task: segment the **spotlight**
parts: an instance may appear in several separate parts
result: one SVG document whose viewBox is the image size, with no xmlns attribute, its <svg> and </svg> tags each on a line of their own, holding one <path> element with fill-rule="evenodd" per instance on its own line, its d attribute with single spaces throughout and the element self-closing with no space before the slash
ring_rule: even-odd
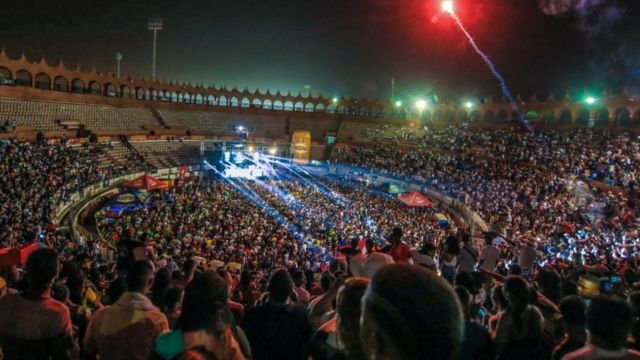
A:
<svg viewBox="0 0 640 360">
<path fill-rule="evenodd" d="M 401 107 L 402 105 L 402 101 L 396 101 L 395 104 L 396 107 Z"/>
<path fill-rule="evenodd" d="M 275 155 L 277 154 L 277 150 L 279 150 L 275 147 L 271 147 L 269 150 L 269 154 L 271 155 Z"/>
<path fill-rule="evenodd" d="M 597 100 L 593 97 L 590 96 L 585 99 L 585 102 L 590 105 L 594 104 L 596 101 Z"/>
<path fill-rule="evenodd" d="M 469 101 L 467 101 L 464 105 L 467 109 L 471 109 L 473 106 L 473 102 Z"/>
<path fill-rule="evenodd" d="M 415 105 L 416 108 L 421 111 L 425 109 L 427 105 L 427 103 L 426 101 L 421 99 L 422 100 L 418 100 Z"/>
<path fill-rule="evenodd" d="M 442 11 L 449 13 L 453 13 L 454 11 L 454 1 L 452 0 L 446 0 L 441 3 Z"/>
<path fill-rule="evenodd" d="M 335 96 L 332 100 L 334 104 L 338 102 L 338 98 L 336 97 Z"/>
<path fill-rule="evenodd" d="M 250 145 L 249 147 L 248 145 L 247 151 L 251 153 L 255 152 L 255 150 L 254 146 Z"/>
</svg>

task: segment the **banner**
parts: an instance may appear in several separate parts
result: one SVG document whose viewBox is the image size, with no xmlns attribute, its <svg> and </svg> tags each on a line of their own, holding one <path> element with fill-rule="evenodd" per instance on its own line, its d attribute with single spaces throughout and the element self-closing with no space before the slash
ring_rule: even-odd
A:
<svg viewBox="0 0 640 360">
<path fill-rule="evenodd" d="M 183 164 L 180 169 L 178 180 L 176 187 L 177 189 L 181 189 L 184 185 L 184 179 L 186 174 L 187 168 L 187 166 Z"/>
<path fill-rule="evenodd" d="M 0 267 L 10 266 L 12 265 L 21 266 L 25 264 L 29 255 L 40 247 L 39 243 L 35 242 L 33 243 L 13 248 L 8 248 L 0 249 Z"/>
<path fill-rule="evenodd" d="M 293 155 L 293 161 L 298 164 L 308 164 L 310 158 L 311 140 L 310 131 L 294 131 L 292 138 L 291 151 Z"/>
</svg>

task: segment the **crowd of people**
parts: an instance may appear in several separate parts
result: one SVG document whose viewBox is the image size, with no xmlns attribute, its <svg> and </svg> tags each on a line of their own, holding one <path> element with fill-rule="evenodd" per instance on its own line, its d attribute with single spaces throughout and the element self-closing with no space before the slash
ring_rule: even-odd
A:
<svg viewBox="0 0 640 360">
<path fill-rule="evenodd" d="M 514 240 L 525 238 L 546 249 L 549 256 L 561 254 L 564 259 L 586 258 L 590 264 L 608 249 L 608 259 L 619 262 L 636 256 L 639 223 L 635 213 L 636 199 L 634 180 L 627 183 L 625 189 L 618 192 L 598 190 L 576 174 L 587 171 L 580 165 L 600 163 L 600 148 L 588 145 L 594 134 L 584 130 L 578 130 L 571 134 L 560 135 L 555 133 L 535 135 L 524 133 L 497 131 L 495 136 L 492 132 L 462 128 L 449 128 L 442 130 L 434 130 L 421 141 L 420 146 L 406 151 L 395 146 L 380 144 L 374 147 L 345 147 L 334 150 L 334 161 L 353 164 L 423 183 L 466 204 L 489 224 L 490 229 L 504 238 Z M 635 179 L 638 153 L 632 150 L 638 146 L 637 140 L 608 152 L 618 154 L 629 166 L 625 174 Z M 544 137 L 555 139 L 549 147 L 544 147 Z M 580 145 L 566 146 L 569 137 Z M 605 149 L 614 147 L 602 145 Z M 599 154 L 593 158 L 590 153 Z"/>
<path fill-rule="evenodd" d="M 40 242 L 47 242 L 47 236 L 55 237 L 55 212 L 58 207 L 69 201 L 71 195 L 89 185 L 124 173 L 127 169 L 102 163 L 101 159 L 104 155 L 104 145 L 67 146 L 63 145 L 45 145 L 13 140 L 0 142 L 0 248 L 27 243 L 39 238 Z M 53 238 L 49 241 L 56 244 L 61 239 Z"/>
<path fill-rule="evenodd" d="M 336 178 L 317 179 L 294 176 L 252 180 L 193 177 L 179 188 L 148 193 L 147 206 L 119 214 L 103 210 L 96 215 L 96 229 L 106 244 L 117 249 L 115 258 L 99 255 L 93 242 L 60 247 L 65 240 L 53 237 L 52 211 L 70 194 L 87 184 L 116 175 L 98 162 L 101 146 L 72 147 L 11 142 L 2 145 L 2 195 L 9 204 L 2 208 L 2 242 L 13 244 L 45 239 L 22 267 L 10 266 L 0 272 L 0 347 L 3 358 L 205 359 L 640 359 L 640 323 L 639 224 L 635 213 L 639 141 L 628 136 L 588 130 L 536 133 L 451 127 L 401 136 L 402 143 L 336 147 L 331 160 L 420 183 L 463 202 L 490 225 L 486 233 L 471 233 L 452 222 L 446 227 L 437 223 L 435 207 L 411 208 L 365 184 Z M 587 178 L 612 185 L 610 193 L 589 185 Z"/>
</svg>

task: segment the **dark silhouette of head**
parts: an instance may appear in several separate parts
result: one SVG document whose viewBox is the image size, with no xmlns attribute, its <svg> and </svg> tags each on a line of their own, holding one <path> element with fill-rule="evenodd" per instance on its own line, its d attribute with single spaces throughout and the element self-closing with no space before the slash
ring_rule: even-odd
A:
<svg viewBox="0 0 640 360">
<path fill-rule="evenodd" d="M 578 296 L 573 295 L 565 297 L 561 301 L 559 307 L 562 316 L 565 323 L 571 326 L 577 326 L 584 327 L 586 323 L 586 305 L 584 301 Z"/>
<path fill-rule="evenodd" d="M 591 337 L 591 340 L 595 345 L 610 349 L 618 349 L 623 347 L 629 333 L 632 322 L 632 312 L 628 303 L 620 299 L 613 297 L 600 296 L 592 299 L 586 314 L 587 328 Z"/>
<path fill-rule="evenodd" d="M 448 360 L 454 358 L 461 344 L 463 327 L 463 318 L 461 308 L 455 292 L 446 281 L 431 271 L 420 267 L 403 264 L 392 264 L 384 267 L 375 274 L 368 287 L 363 299 L 361 338 L 365 351 L 369 358 L 402 359 L 423 359 Z"/>
<path fill-rule="evenodd" d="M 280 304 L 286 303 L 287 300 L 291 294 L 293 287 L 293 283 L 290 274 L 284 269 L 276 269 L 271 275 L 268 286 L 269 296 L 270 301 Z"/>
<path fill-rule="evenodd" d="M 345 347 L 345 351 L 349 359 L 356 360 L 366 359 L 360 338 L 360 319 L 362 300 L 364 294 L 369 283 L 368 279 L 355 277 L 347 279 L 340 291 L 337 298 L 338 337 Z"/>
<path fill-rule="evenodd" d="M 41 293 L 50 288 L 54 279 L 58 276 L 59 258 L 56 251 L 49 249 L 39 249 L 30 254 L 27 260 L 26 267 L 26 276 L 29 292 L 36 294 Z"/>
<path fill-rule="evenodd" d="M 127 280 L 126 278 L 127 291 L 131 292 L 146 293 L 151 286 L 154 278 L 153 273 L 153 269 L 149 262 L 145 260 L 140 260 L 134 262 L 129 268 L 127 272 Z"/>
</svg>

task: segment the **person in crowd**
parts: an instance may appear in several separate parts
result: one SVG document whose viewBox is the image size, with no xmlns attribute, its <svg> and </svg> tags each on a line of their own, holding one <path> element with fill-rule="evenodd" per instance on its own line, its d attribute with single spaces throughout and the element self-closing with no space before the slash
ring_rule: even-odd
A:
<svg viewBox="0 0 640 360">
<path fill-rule="evenodd" d="M 374 250 L 375 246 L 375 242 L 371 239 L 367 239 L 365 247 L 366 247 L 366 254 L 362 264 L 360 272 L 361 276 L 368 278 L 372 278 L 378 270 L 387 265 L 394 263 L 393 259 L 390 255 L 380 252 Z"/>
<path fill-rule="evenodd" d="M 478 323 L 474 320 L 477 316 L 474 312 L 479 312 L 481 309 L 473 303 L 471 295 L 468 290 L 462 287 L 456 287 L 455 291 L 461 304 L 463 314 L 465 321 L 463 340 L 457 358 L 459 360 L 491 360 L 495 358 L 495 349 L 489 332 L 483 325 Z"/>
<path fill-rule="evenodd" d="M 563 339 L 556 347 L 553 354 L 553 360 L 561 360 L 566 355 L 583 347 L 587 341 L 586 322 L 586 304 L 580 297 L 573 295 L 564 298 L 560 303 L 560 309 L 566 333 Z"/>
<path fill-rule="evenodd" d="M 149 291 L 153 283 L 153 270 L 148 261 L 140 260 L 133 263 L 128 270 L 126 279 L 127 291 L 118 300 L 115 304 L 99 310 L 90 321 L 84 341 L 84 351 L 86 355 L 93 356 L 98 355 L 101 360 L 116 359 L 148 359 L 156 337 L 169 330 L 167 318 L 151 301 L 146 295 Z"/>
<path fill-rule="evenodd" d="M 501 315 L 496 326 L 495 342 L 498 355 L 500 360 L 536 360 L 541 359 L 541 348 L 543 337 L 544 320 L 538 308 L 529 304 L 530 298 L 530 288 L 526 281 L 521 277 L 512 275 L 507 278 L 503 285 L 503 291 L 508 304 L 506 311 Z"/>
<path fill-rule="evenodd" d="M 324 323 L 334 315 L 335 307 L 335 301 L 339 291 L 344 283 L 347 275 L 340 271 L 333 275 L 329 273 L 323 274 L 323 280 L 325 280 L 323 286 L 326 289 L 324 293 L 314 298 L 310 303 L 308 307 L 308 316 L 311 322 L 314 326 L 318 326 Z"/>
<path fill-rule="evenodd" d="M 443 279 L 427 269 L 406 264 L 394 264 L 383 267 L 373 277 L 362 300 L 361 330 L 361 341 L 367 359 L 411 360 L 418 359 L 450 360 L 455 358 L 460 348 L 463 336 L 463 317 L 461 308 L 454 291 Z"/>
<path fill-rule="evenodd" d="M 344 354 L 346 359 L 355 360 L 362 360 L 366 359 L 361 340 L 360 339 L 360 317 L 362 305 L 362 299 L 369 283 L 369 279 L 359 278 L 351 278 L 346 281 L 344 286 L 338 296 L 337 303 L 337 337 L 339 347 Z"/>
<path fill-rule="evenodd" d="M 404 263 L 408 262 L 411 258 L 410 251 L 410 247 L 402 241 L 403 232 L 400 227 L 394 227 L 393 231 L 388 240 L 391 245 L 389 252 L 395 263 Z"/>
<path fill-rule="evenodd" d="M 78 346 L 74 339 L 71 316 L 69 309 L 65 304 L 51 298 L 51 289 L 58 275 L 59 263 L 59 257 L 56 251 L 49 249 L 39 249 L 29 255 L 25 268 L 26 290 L 22 293 L 6 295 L 0 299 L 0 348 L 6 359 L 74 359 L 78 357 Z"/>
<path fill-rule="evenodd" d="M 420 249 L 412 249 L 411 254 L 414 264 L 425 267 L 433 271 L 437 271 L 437 266 L 435 258 L 436 254 L 436 247 L 433 243 L 429 242 L 425 242 Z"/>
<path fill-rule="evenodd" d="M 336 311 L 330 319 L 320 326 L 312 338 L 310 346 L 310 357 L 314 360 L 332 360 L 351 359 L 356 360 L 365 359 L 364 354 L 360 340 L 360 314 L 362 297 L 370 280 L 363 278 L 349 278 L 340 289 L 336 301 Z"/>
<path fill-rule="evenodd" d="M 198 316 L 201 307 L 208 304 L 213 304 L 217 303 L 226 304 L 229 311 L 231 311 L 227 303 L 227 281 L 216 271 L 206 271 L 201 273 L 196 273 L 194 277 L 185 290 L 181 307 L 180 315 L 173 330 L 159 335 L 155 341 L 153 352 L 156 358 L 168 360 L 174 358 L 188 349 L 184 342 L 183 324 L 184 319 L 194 316 Z M 251 352 L 244 332 L 235 325 L 235 315 L 234 313 L 233 329 L 233 333 L 243 355 L 247 358 L 251 358 Z"/>
<path fill-rule="evenodd" d="M 470 273 L 474 271 L 478 260 L 478 253 L 477 249 L 472 246 L 471 241 L 471 236 L 467 233 L 462 234 L 462 243 L 463 245 L 458 256 L 458 267 L 457 271 L 460 272 Z"/>
<path fill-rule="evenodd" d="M 178 286 L 174 286 L 167 289 L 163 302 L 165 306 L 163 312 L 167 318 L 169 324 L 169 328 L 172 329 L 174 328 L 181 313 L 183 296 L 184 292 L 182 288 Z"/>
<path fill-rule="evenodd" d="M 537 256 L 537 252 L 535 248 L 535 244 L 534 240 L 530 238 L 526 238 L 521 245 L 519 255 L 518 264 L 523 271 L 522 273 L 531 274 L 534 268 L 534 264 Z"/>
<path fill-rule="evenodd" d="M 310 294 L 305 288 L 306 282 L 305 273 L 299 270 L 295 271 L 293 275 L 294 287 L 293 291 L 294 291 L 296 296 L 297 302 L 301 307 L 306 308 L 308 307 L 310 300 Z"/>
<path fill-rule="evenodd" d="M 441 255 L 440 267 L 441 275 L 451 284 L 455 283 L 454 282 L 456 271 L 458 264 L 458 258 L 460 254 L 460 246 L 458 240 L 455 236 L 451 235 L 445 238 L 442 242 Z"/>
<path fill-rule="evenodd" d="M 275 269 L 269 279 L 267 303 L 248 310 L 240 325 L 246 334 L 250 344 L 254 360 L 271 359 L 306 359 L 308 354 L 308 346 L 312 333 L 312 327 L 303 309 L 291 304 L 290 297 L 293 290 L 293 282 L 288 272 L 283 269 Z"/>
<path fill-rule="evenodd" d="M 195 311 L 191 311 L 183 317 L 181 319 L 180 327 L 184 350 L 172 358 L 179 360 L 192 360 L 196 359 L 209 360 L 217 360 L 221 359 L 230 360 L 242 360 L 246 359 L 238 343 L 234 334 L 234 318 L 229 309 L 225 304 L 217 302 L 211 302 L 199 306 Z"/>
<path fill-rule="evenodd" d="M 492 238 L 490 236 L 485 238 L 485 244 L 480 253 L 478 266 L 479 268 L 488 272 L 494 272 L 496 268 L 498 261 L 500 258 L 500 251 L 495 245 Z"/>
<path fill-rule="evenodd" d="M 227 305 L 234 315 L 236 322 L 240 321 L 244 314 L 245 309 L 243 305 L 239 303 L 232 300 L 232 295 L 234 291 L 234 281 L 232 276 L 230 272 L 225 269 L 221 268 L 216 271 L 225 282 L 226 297 L 220 301 L 222 302 L 226 301 Z"/>
<path fill-rule="evenodd" d="M 498 322 L 500 318 L 504 313 L 507 309 L 509 303 L 508 302 L 504 295 L 503 288 L 501 283 L 494 286 L 491 292 L 491 302 L 493 306 L 493 312 L 489 319 L 489 330 L 495 339 L 495 332 Z"/>
<path fill-rule="evenodd" d="M 617 359 L 640 359 L 640 353 L 634 350 L 630 350 L 625 348 L 627 337 L 630 333 L 632 321 L 632 312 L 628 303 L 621 299 L 609 296 L 600 296 L 591 300 L 586 313 L 586 319 L 588 334 L 587 344 L 583 347 L 566 355 L 561 359 L 566 360 Z"/>
<path fill-rule="evenodd" d="M 171 275 L 169 269 L 165 267 L 163 267 L 156 272 L 154 276 L 154 280 L 153 284 L 151 288 L 151 293 L 150 298 L 155 306 L 164 311 L 166 305 L 164 302 L 167 290 L 168 290 L 171 284 Z"/>
</svg>

